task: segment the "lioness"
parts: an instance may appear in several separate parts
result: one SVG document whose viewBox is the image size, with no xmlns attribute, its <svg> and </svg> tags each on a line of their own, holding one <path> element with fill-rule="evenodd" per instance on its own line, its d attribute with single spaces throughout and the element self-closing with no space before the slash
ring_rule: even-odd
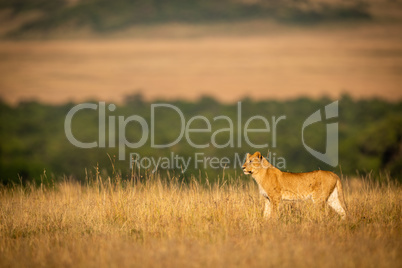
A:
<svg viewBox="0 0 402 268">
<path fill-rule="evenodd" d="M 251 174 L 259 186 L 260 192 L 266 199 L 264 214 L 264 218 L 276 217 L 278 206 L 281 200 L 303 200 L 311 198 L 313 202 L 324 205 L 326 201 L 344 220 L 346 217 L 346 209 L 341 182 L 338 176 L 332 172 L 319 170 L 311 172 L 301 173 L 297 173 L 283 172 L 273 166 L 262 156 L 260 152 L 257 152 L 252 155 L 247 154 L 247 158 L 242 168 L 245 174 Z"/>
</svg>

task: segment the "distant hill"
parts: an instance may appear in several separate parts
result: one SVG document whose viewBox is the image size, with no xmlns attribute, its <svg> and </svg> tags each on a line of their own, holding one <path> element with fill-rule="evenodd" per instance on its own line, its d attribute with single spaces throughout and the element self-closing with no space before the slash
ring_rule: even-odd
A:
<svg viewBox="0 0 402 268">
<path fill-rule="evenodd" d="M 75 31 L 85 28 L 97 33 L 106 33 L 125 29 L 133 26 L 168 23 L 208 23 L 263 19 L 271 20 L 283 23 L 314 24 L 331 21 L 366 20 L 371 18 L 367 5 L 360 1 L 351 1 L 346 3 L 339 1 L 329 2 L 308 0 L 304 1 L 294 1 L 222 0 L 218 1 L 208 0 L 173 0 L 169 1 L 159 0 L 83 0 L 79 1 L 57 0 L 48 1 L 44 0 L 0 0 L 0 19 L 4 23 L 18 21 L 14 26 L 9 28 L 3 35 L 10 37 L 17 37 L 32 34 L 46 35 L 55 31 Z M 30 14 L 29 18 L 23 15 Z"/>
</svg>

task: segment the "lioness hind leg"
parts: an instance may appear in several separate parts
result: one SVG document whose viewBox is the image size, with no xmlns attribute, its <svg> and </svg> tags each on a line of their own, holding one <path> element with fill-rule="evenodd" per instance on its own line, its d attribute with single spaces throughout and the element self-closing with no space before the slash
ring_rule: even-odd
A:
<svg viewBox="0 0 402 268">
<path fill-rule="evenodd" d="M 343 208 L 339 199 L 338 192 L 337 188 L 335 186 L 335 188 L 329 197 L 327 203 L 328 201 L 328 205 L 332 207 L 341 217 L 343 219 L 347 218 L 346 217 L 346 212 L 344 208 Z"/>
</svg>

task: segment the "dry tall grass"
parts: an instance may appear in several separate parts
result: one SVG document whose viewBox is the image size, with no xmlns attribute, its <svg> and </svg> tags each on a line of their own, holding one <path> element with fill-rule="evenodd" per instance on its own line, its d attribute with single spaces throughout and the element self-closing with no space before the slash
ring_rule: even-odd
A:
<svg viewBox="0 0 402 268">
<path fill-rule="evenodd" d="M 98 180 L 91 185 L 84 186 L 71 182 L 57 183 L 54 188 L 17 187 L 0 190 L 0 267 L 48 266 L 63 267 L 175 267 L 183 266 L 198 267 L 242 267 L 265 266 L 304 267 L 308 266 L 329 267 L 400 267 L 402 261 L 401 220 L 402 188 L 391 183 L 380 185 L 367 180 L 345 180 L 344 185 L 349 215 L 348 221 L 341 221 L 337 215 L 331 211 L 323 213 L 308 202 L 294 203 L 283 203 L 279 221 L 268 223 L 262 217 L 263 201 L 254 182 L 244 182 L 235 179 L 211 185 L 202 186 L 195 180 L 189 184 L 183 184 L 176 180 L 167 180 L 150 176 L 146 182 L 114 182 Z"/>
</svg>

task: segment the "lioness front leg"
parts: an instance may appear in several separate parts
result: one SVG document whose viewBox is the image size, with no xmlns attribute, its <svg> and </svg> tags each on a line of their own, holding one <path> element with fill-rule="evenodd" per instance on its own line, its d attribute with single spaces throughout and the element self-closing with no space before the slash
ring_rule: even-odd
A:
<svg viewBox="0 0 402 268">
<path fill-rule="evenodd" d="M 263 213 L 265 219 L 277 219 L 278 207 L 279 202 L 272 201 L 272 202 L 268 199 L 267 198 L 265 204 L 264 215 Z"/>
<path fill-rule="evenodd" d="M 273 199 L 271 202 L 271 218 L 275 219 L 276 221 L 278 218 L 278 213 L 280 200 Z"/>
<path fill-rule="evenodd" d="M 263 215 L 265 219 L 269 219 L 271 216 L 272 207 L 271 203 L 268 198 L 267 198 L 265 202 L 265 207 Z"/>
</svg>

